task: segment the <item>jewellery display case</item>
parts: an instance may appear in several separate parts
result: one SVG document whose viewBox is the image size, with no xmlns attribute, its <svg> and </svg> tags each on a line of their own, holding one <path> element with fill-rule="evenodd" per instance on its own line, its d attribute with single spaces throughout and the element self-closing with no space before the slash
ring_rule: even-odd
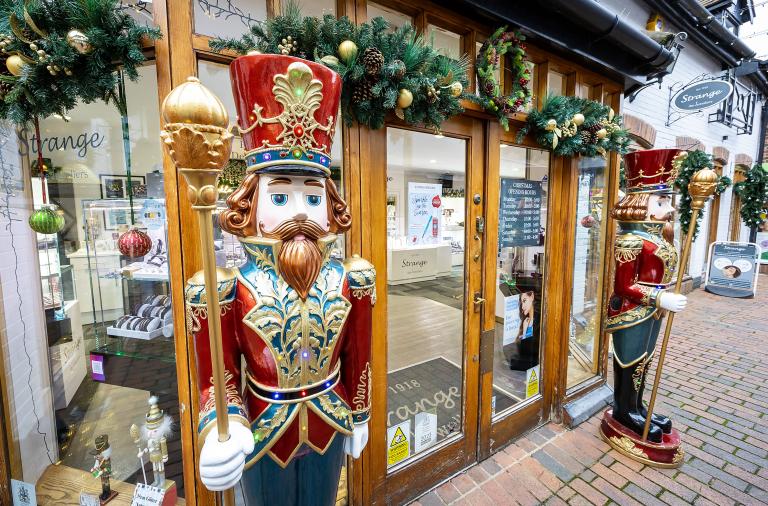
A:
<svg viewBox="0 0 768 506">
<path fill-rule="evenodd" d="M 149 357 L 170 362 L 174 361 L 173 326 L 168 274 L 167 237 L 163 199 L 110 199 L 82 200 L 82 221 L 85 232 L 84 247 L 68 256 L 75 271 L 79 290 L 89 294 L 82 308 L 84 323 L 90 323 L 89 335 L 94 339 L 94 354 Z M 118 246 L 119 238 L 134 227 L 148 236 L 152 244 L 143 257 L 129 257 L 122 254 Z"/>
</svg>

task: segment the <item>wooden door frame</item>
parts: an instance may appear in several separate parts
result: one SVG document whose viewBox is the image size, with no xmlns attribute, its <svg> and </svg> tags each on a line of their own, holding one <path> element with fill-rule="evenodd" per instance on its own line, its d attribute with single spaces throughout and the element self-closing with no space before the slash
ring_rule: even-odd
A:
<svg viewBox="0 0 768 506">
<path fill-rule="evenodd" d="M 465 289 L 463 384 L 462 394 L 463 416 L 463 436 L 391 473 L 386 472 L 386 437 L 370 438 L 363 462 L 363 468 L 366 475 L 360 500 L 364 504 L 399 503 L 416 497 L 430 488 L 476 461 L 478 428 L 477 421 L 478 399 L 480 312 L 473 311 L 472 302 L 475 291 L 481 291 L 481 276 L 483 239 L 472 241 L 475 219 L 483 214 L 484 203 L 472 204 L 471 196 L 478 194 L 483 196 L 485 141 L 482 121 L 463 114 L 443 123 L 441 130 L 445 136 L 463 139 L 467 142 L 466 156 L 467 164 L 465 192 L 468 204 L 465 211 L 466 234 L 465 261 L 469 274 Z M 363 254 L 376 266 L 378 299 L 374 311 L 374 327 L 372 349 L 373 384 L 380 386 L 372 390 L 371 434 L 386 434 L 387 412 L 386 388 L 380 388 L 387 383 L 387 329 L 386 194 L 387 163 L 386 158 L 386 127 L 375 131 L 366 130 L 368 141 L 366 180 L 362 188 L 363 194 L 368 196 L 369 220 L 365 220 L 370 232 L 363 237 Z M 387 123 L 388 127 L 430 133 L 434 132 L 407 125 L 393 117 Z"/>
</svg>

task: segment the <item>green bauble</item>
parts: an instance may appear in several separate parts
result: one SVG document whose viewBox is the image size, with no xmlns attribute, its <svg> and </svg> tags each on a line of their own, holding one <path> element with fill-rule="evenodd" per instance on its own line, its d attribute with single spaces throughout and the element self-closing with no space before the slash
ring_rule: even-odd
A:
<svg viewBox="0 0 768 506">
<path fill-rule="evenodd" d="M 65 222 L 64 218 L 54 206 L 44 206 L 32 213 L 28 221 L 29 225 L 35 232 L 43 234 L 54 234 L 60 231 L 63 227 Z"/>
</svg>

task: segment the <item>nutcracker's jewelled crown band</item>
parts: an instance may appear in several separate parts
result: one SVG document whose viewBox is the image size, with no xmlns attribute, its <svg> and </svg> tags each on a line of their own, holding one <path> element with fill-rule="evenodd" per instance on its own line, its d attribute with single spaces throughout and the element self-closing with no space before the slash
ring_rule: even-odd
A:
<svg viewBox="0 0 768 506">
<path fill-rule="evenodd" d="M 331 149 L 338 110 L 342 83 L 339 75 L 323 65 L 290 56 L 253 54 L 237 58 L 230 66 L 233 90 L 238 116 L 238 124 L 246 150 L 246 165 L 248 173 L 279 172 L 302 173 L 330 175 Z"/>
<path fill-rule="evenodd" d="M 678 149 L 667 149 L 643 150 L 627 154 L 624 158 L 624 165 L 627 193 L 674 193 L 674 182 L 678 173 L 676 158 L 685 152 Z"/>
</svg>

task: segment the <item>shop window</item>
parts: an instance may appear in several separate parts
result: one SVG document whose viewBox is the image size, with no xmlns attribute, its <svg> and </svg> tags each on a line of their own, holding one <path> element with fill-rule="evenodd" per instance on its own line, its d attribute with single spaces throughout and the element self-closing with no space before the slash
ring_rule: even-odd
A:
<svg viewBox="0 0 768 506">
<path fill-rule="evenodd" d="M 465 275 L 466 141 L 394 128 L 387 128 L 387 270 L 388 356 L 387 415 L 388 441 L 408 439 L 407 453 L 388 452 L 388 468 L 395 466 L 462 432 L 463 334 Z"/>
<path fill-rule="evenodd" d="M 568 387 L 574 386 L 592 377 L 597 373 L 601 331 L 603 270 L 603 251 L 605 247 L 607 211 L 605 207 L 605 196 L 607 172 L 607 162 L 603 157 L 579 158 L 577 199 L 575 208 L 576 224 L 574 252 L 572 302 L 569 336 Z"/>
<path fill-rule="evenodd" d="M 543 335 L 543 297 L 549 165 L 549 151 L 539 150 L 502 144 L 500 161 L 499 242 L 497 246 L 497 285 L 495 313 L 496 320 L 494 353 L 492 411 L 493 417 L 498 417 L 518 404 L 538 395 L 541 382 L 540 360 Z"/>
<path fill-rule="evenodd" d="M 65 118 L 53 116 L 40 122 L 43 163 L 47 170 L 44 182 L 38 175 L 37 144 L 33 128 L 22 129 L 17 140 L 9 136 L 0 163 L 3 169 L 27 162 L 35 176 L 15 189 L 31 186 L 32 201 L 17 209 L 18 224 L 14 223 L 7 233 L 30 234 L 24 214 L 29 207 L 40 208 L 44 199 L 56 205 L 65 222 L 59 233 L 37 234 L 33 251 L 25 251 L 17 239 L 10 240 L 14 255 L 2 254 L 24 278 L 3 277 L 3 283 L 17 284 L 12 301 L 10 286 L 3 287 L 4 303 L 15 304 L 19 326 L 6 322 L 4 349 L 10 404 L 21 470 L 12 477 L 36 485 L 38 491 L 55 490 L 62 504 L 77 504 L 80 492 L 99 493 L 101 481 L 91 475 L 96 439 L 105 436 L 111 450 L 112 484 L 145 482 L 143 468 L 150 483 L 153 478 L 148 456 L 137 457 L 139 447 L 148 447 L 145 429 L 164 415 L 164 442 L 155 446 L 160 455 L 166 457 L 165 478 L 174 481 L 179 498 L 184 496 L 175 342 L 174 327 L 169 279 L 167 223 L 165 209 L 156 72 L 154 64 L 140 67 L 138 81 L 125 83 L 127 114 L 123 118 L 113 105 L 100 102 L 76 106 Z M 42 283 L 42 295 L 30 281 L 38 272 Z M 15 199 L 29 194 L 22 190 Z"/>
<path fill-rule="evenodd" d="M 232 37 L 247 32 L 253 24 L 267 19 L 267 0 L 192 0 L 194 7 L 194 33 L 216 37 Z"/>
<path fill-rule="evenodd" d="M 460 58 L 462 53 L 461 44 L 461 35 L 435 25 L 429 24 L 427 28 L 428 38 L 428 42 L 431 42 L 436 49 L 442 54 L 451 58 L 456 59 Z"/>
<path fill-rule="evenodd" d="M 594 86 L 585 83 L 581 83 L 579 87 L 579 97 L 586 99 L 591 99 Z"/>
<path fill-rule="evenodd" d="M 547 89 L 550 96 L 558 95 L 565 96 L 566 92 L 567 77 L 563 74 L 553 71 L 549 71 L 547 78 Z"/>
<path fill-rule="evenodd" d="M 388 21 L 392 25 L 392 29 L 398 28 L 406 24 L 414 25 L 413 17 L 409 15 L 396 10 L 374 2 L 367 2 L 367 16 L 369 20 L 378 17 L 382 17 Z"/>
<path fill-rule="evenodd" d="M 303 16 L 314 16 L 322 19 L 322 17 L 329 14 L 335 16 L 336 16 L 336 0 L 290 0 L 298 5 Z M 281 4 L 285 9 L 285 6 L 288 2 L 288 0 L 282 0 Z"/>
</svg>

